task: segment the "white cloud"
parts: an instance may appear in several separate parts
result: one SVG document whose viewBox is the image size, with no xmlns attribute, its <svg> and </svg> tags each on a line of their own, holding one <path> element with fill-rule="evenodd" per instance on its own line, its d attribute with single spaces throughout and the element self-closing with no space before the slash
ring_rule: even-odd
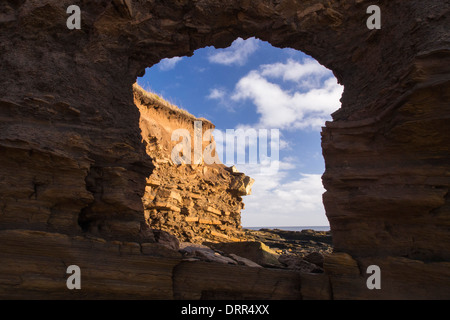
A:
<svg viewBox="0 0 450 320">
<path fill-rule="evenodd" d="M 284 139 L 284 136 L 282 131 L 279 131 L 279 140 L 276 142 L 279 142 L 279 145 L 275 146 L 272 146 L 278 148 L 278 150 L 290 150 L 291 148 L 290 143 L 289 141 Z M 235 130 L 241 129 L 244 130 L 254 129 L 258 131 L 258 130 L 263 129 L 267 129 L 260 126 L 256 126 L 248 124 L 238 124 L 235 128 Z M 274 143 L 276 141 L 270 141 L 270 142 Z"/>
<path fill-rule="evenodd" d="M 329 225 L 322 202 L 322 195 L 325 191 L 322 182 L 320 174 L 304 174 L 293 171 L 294 165 L 285 159 L 279 164 L 280 170 L 277 174 L 270 175 L 261 174 L 258 166 L 242 165 L 237 168 L 256 180 L 252 187 L 252 194 L 244 198 L 245 208 L 241 214 L 242 224 L 244 227 L 275 226 L 325 226 Z M 298 175 L 298 178 L 292 181 L 286 182 L 288 176 L 292 177 Z"/>
<path fill-rule="evenodd" d="M 273 226 L 324 226 L 329 225 L 322 202 L 322 195 L 325 191 L 323 187 L 320 174 L 304 174 L 299 172 L 298 167 L 299 159 L 290 155 L 281 159 L 277 157 L 269 157 L 252 164 L 246 162 L 245 164 L 226 161 L 228 166 L 235 165 L 238 170 L 255 179 L 252 189 L 252 194 L 244 198 L 245 208 L 241 214 L 242 225 L 246 227 Z M 214 134 L 217 151 L 220 155 L 220 159 L 224 161 L 225 149 L 225 132 L 215 129 Z M 238 157 L 242 150 L 235 150 L 234 155 Z"/>
<path fill-rule="evenodd" d="M 172 58 L 168 58 L 161 60 L 159 64 L 158 65 L 160 69 L 160 70 L 165 71 L 171 70 L 171 69 L 175 68 L 176 64 L 182 60 L 184 58 L 182 57 L 174 57 Z"/>
<path fill-rule="evenodd" d="M 225 49 L 216 50 L 215 53 L 209 56 L 208 59 L 211 63 L 214 63 L 226 65 L 244 65 L 249 57 L 258 49 L 258 42 L 255 38 L 251 38 L 244 40 L 241 38 L 236 39 L 230 47 Z"/>
<path fill-rule="evenodd" d="M 316 78 L 326 76 L 331 74 L 331 72 L 318 63 L 316 60 L 310 59 L 305 59 L 303 63 L 300 63 L 294 60 L 290 59 L 285 63 L 277 63 L 266 65 L 261 66 L 261 75 L 268 77 L 281 78 L 285 81 L 293 81 L 297 82 L 307 77 L 313 76 Z"/>
<path fill-rule="evenodd" d="M 269 157 L 255 164 L 247 163 L 243 164 L 227 163 L 228 166 L 235 165 L 238 170 L 255 179 L 251 195 L 244 197 L 245 209 L 242 213 L 242 226 L 290 226 L 294 225 L 311 226 L 323 226 L 329 224 L 327 220 L 322 202 L 322 195 L 324 191 L 320 174 L 303 174 L 298 172 L 297 166 L 299 161 L 296 157 L 289 156 L 282 159 Z M 215 129 L 214 136 L 217 144 L 216 149 L 222 160 L 225 150 L 225 132 Z M 235 150 L 235 156 L 239 155 L 240 150 Z"/>
<path fill-rule="evenodd" d="M 236 111 L 234 103 L 229 99 L 229 94 L 226 89 L 222 88 L 212 88 L 214 89 L 210 89 L 210 93 L 206 97 L 206 99 L 211 100 L 216 100 L 217 102 L 217 106 L 218 106 L 226 110 L 226 111 L 234 113 Z"/>
<path fill-rule="evenodd" d="M 216 144 L 215 148 L 222 163 L 229 165 L 248 164 L 259 165 L 261 172 L 274 172 L 278 170 L 279 160 L 279 152 L 283 143 L 281 139 L 279 130 L 262 130 L 251 128 L 237 128 L 224 130 L 214 129 L 213 134 Z"/>
<path fill-rule="evenodd" d="M 329 71 L 318 63 L 308 59 L 302 64 L 289 59 L 285 64 L 279 63 L 261 66 L 260 70 L 253 70 L 239 81 L 231 98 L 234 102 L 251 100 L 255 106 L 260 117 L 257 127 L 287 129 L 310 129 L 319 130 L 324 125 L 325 121 L 330 119 L 330 114 L 340 107 L 340 99 L 343 89 Z M 269 81 L 270 77 L 275 78 L 281 78 L 285 81 L 295 82 L 300 90 L 293 92 L 282 88 L 280 84 Z"/>
<path fill-rule="evenodd" d="M 235 93 L 230 97 L 235 101 L 250 99 L 254 103 L 257 108 L 257 113 L 261 115 L 260 123 L 262 127 L 272 127 L 283 128 L 295 119 L 299 117 L 296 110 L 292 107 L 290 95 L 283 91 L 279 85 L 269 82 L 256 71 L 251 71 L 248 75 L 241 79 L 236 86 Z"/>
<path fill-rule="evenodd" d="M 235 102 L 250 101 L 255 105 L 259 118 L 255 124 L 240 124 L 237 128 L 250 128 L 305 129 L 309 128 L 319 130 L 330 117 L 330 114 L 340 107 L 340 99 L 343 89 L 337 82 L 331 72 L 313 60 L 306 59 L 302 64 L 291 59 L 284 63 L 279 63 L 261 66 L 258 70 L 251 71 L 237 83 L 234 91 L 230 96 L 231 100 Z M 281 159 L 267 159 L 274 165 L 272 170 L 266 170 L 268 165 L 264 163 L 252 164 L 237 164 L 237 168 L 256 180 L 252 188 L 252 194 L 244 198 L 245 208 L 242 212 L 241 218 L 243 227 L 272 226 L 324 226 L 329 224 L 322 201 L 322 195 L 325 191 L 321 178 L 321 174 L 307 174 L 299 172 L 298 166 L 299 160 L 292 156 Z M 285 148 L 290 146 L 285 142 Z M 284 141 L 280 140 L 280 147 Z"/>
<path fill-rule="evenodd" d="M 215 88 L 210 90 L 210 94 L 206 97 L 209 99 L 217 100 L 221 100 L 225 97 L 226 91 L 223 89 L 222 89 Z"/>
</svg>

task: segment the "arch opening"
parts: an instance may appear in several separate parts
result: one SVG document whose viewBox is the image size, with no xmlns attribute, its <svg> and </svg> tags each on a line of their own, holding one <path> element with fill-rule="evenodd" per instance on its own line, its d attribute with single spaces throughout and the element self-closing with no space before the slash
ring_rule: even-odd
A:
<svg viewBox="0 0 450 320">
<path fill-rule="evenodd" d="M 176 57 L 165 59 L 147 70 L 145 76 L 139 78 L 135 87 L 135 102 L 141 112 L 141 130 L 147 145 L 147 153 L 155 158 L 156 169 L 147 182 L 147 188 L 143 199 L 146 221 L 150 226 L 174 233 L 183 241 L 203 241 L 207 239 L 219 241 L 233 241 L 244 237 L 240 229 L 276 228 L 290 230 L 314 229 L 318 231 L 329 231 L 329 225 L 322 202 L 323 188 L 321 178 L 324 168 L 320 144 L 320 131 L 332 112 L 338 109 L 343 88 L 339 85 L 331 72 L 309 56 L 295 49 L 280 49 L 255 38 L 237 38 L 230 47 L 219 49 L 208 47 L 197 50 L 192 57 Z M 189 131 L 195 141 L 195 122 L 203 124 L 201 140 L 208 129 L 213 129 L 214 142 L 220 165 L 210 168 L 203 161 L 200 172 L 196 164 L 178 166 L 171 153 L 179 138 L 171 135 L 179 128 Z M 242 201 L 243 194 L 230 193 L 230 181 L 216 178 L 228 174 L 234 170 L 252 178 L 251 194 Z M 209 193 L 211 200 L 199 199 L 199 195 L 205 196 L 200 181 L 205 181 L 216 194 Z M 178 185 L 162 177 L 171 176 L 178 181 Z M 207 150 L 209 139 L 202 146 L 202 152 Z M 225 188 L 217 187 L 221 182 Z"/>
<path fill-rule="evenodd" d="M 327 190 L 323 198 L 332 227 L 335 252 L 330 258 L 328 284 L 333 298 L 448 298 L 449 225 L 449 141 L 448 10 L 441 0 L 421 1 L 380 1 L 382 30 L 370 30 L 366 28 L 367 4 L 363 1 L 123 1 L 82 2 L 82 31 L 65 29 L 66 2 L 48 0 L 44 6 L 36 1 L 6 1 L 4 8 L 1 63 L 4 70 L 0 88 L 4 134 L 2 138 L 2 207 L 1 212 L 3 259 L 10 268 L 2 270 L 2 278 L 39 272 L 32 258 L 41 253 L 49 278 L 59 280 L 60 254 L 71 260 L 85 242 L 78 237 L 82 231 L 96 233 L 107 240 L 125 241 L 119 252 L 144 253 L 144 247 L 132 242 L 152 242 L 139 232 L 144 218 L 141 198 L 145 188 L 145 179 L 153 168 L 143 147 L 138 125 L 139 113 L 132 103 L 131 86 L 147 65 L 155 64 L 162 58 L 187 55 L 206 45 L 225 47 L 238 37 L 256 36 L 278 47 L 289 46 L 311 55 L 330 69 L 345 87 L 341 107 L 322 131 L 322 144 L 326 165 L 323 181 Z M 383 273 L 383 290 L 368 290 L 361 278 L 365 265 L 379 265 Z M 21 296 L 24 292 L 36 297 L 36 280 L 5 284 Z M 111 254 L 111 242 L 101 246 L 96 239 L 91 256 Z M 159 298 L 162 291 L 171 295 L 175 287 L 171 281 L 164 290 L 158 290 L 151 296 Z M 96 286 L 91 293 L 95 297 L 106 294 L 104 286 Z M 44 243 L 51 243 L 50 249 L 63 244 L 64 250 L 42 250 Z M 142 277 L 147 287 L 155 287 L 154 277 Z M 71 236 L 72 244 L 66 236 L 49 237 L 49 231 Z M 123 259 L 109 260 L 123 270 Z M 147 272 L 140 269 L 130 274 L 130 279 Z M 196 281 L 187 282 L 182 278 L 190 293 Z M 17 252 L 18 238 L 27 246 Z M 113 281 L 124 295 L 122 282 Z M 278 291 L 269 286 L 267 297 Z M 175 279 L 174 274 L 165 273 L 164 278 Z M 42 289 L 47 293 L 55 284 Z"/>
</svg>

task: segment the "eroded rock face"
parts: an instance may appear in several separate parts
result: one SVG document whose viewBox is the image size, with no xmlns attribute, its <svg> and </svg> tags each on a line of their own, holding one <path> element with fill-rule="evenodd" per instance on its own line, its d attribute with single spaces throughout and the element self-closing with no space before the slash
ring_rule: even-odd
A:
<svg viewBox="0 0 450 320">
<path fill-rule="evenodd" d="M 53 246 L 70 246 L 73 254 L 63 253 L 67 259 L 79 253 L 77 237 L 89 234 L 106 239 L 100 250 L 88 252 L 103 255 L 117 254 L 105 249 L 110 240 L 144 244 L 151 236 L 147 231 L 142 199 L 153 165 L 141 141 L 138 109 L 134 106 L 132 85 L 146 68 L 165 58 L 192 54 L 194 50 L 209 45 L 225 47 L 238 37 L 255 36 L 276 46 L 302 50 L 332 70 L 345 89 L 341 108 L 323 130 L 322 143 L 326 166 L 324 203 L 331 225 L 335 250 L 349 256 L 332 258 L 331 263 L 324 262 L 325 275 L 301 277 L 305 285 L 320 281 L 320 291 L 304 288 L 306 297 L 364 298 L 449 298 L 450 278 L 447 273 L 450 257 L 450 179 L 448 166 L 450 162 L 449 97 L 450 88 L 449 5 L 443 0 L 381 1 L 382 30 L 368 30 L 365 25 L 367 4 L 362 1 L 181 1 L 82 1 L 82 30 L 68 30 L 66 9 L 73 2 L 52 0 L 37 1 L 5 0 L 0 5 L 0 150 L 0 216 L 2 267 L 9 261 L 22 261 L 14 271 L 1 268 L 1 295 L 19 297 L 55 290 L 59 282 L 51 282 L 63 273 L 56 253 L 39 251 L 42 262 L 52 275 L 27 281 L 20 277 L 20 271 L 38 275 L 41 269 L 30 263 L 31 252 L 37 249 L 26 240 L 50 239 Z M 200 286 L 176 286 L 178 293 L 168 290 L 167 297 L 215 297 L 223 282 L 203 282 L 209 289 L 203 292 Z M 383 290 L 366 290 L 364 266 L 377 263 L 383 272 Z M 205 265 L 186 263 L 174 267 L 177 277 L 166 275 L 167 282 L 201 273 Z M 286 285 L 280 297 L 300 297 L 297 287 Z M 215 279 L 232 266 L 214 272 Z M 287 283 L 294 281 L 292 275 L 282 274 Z M 325 276 L 331 278 L 332 291 L 328 290 Z M 254 291 L 235 296 L 256 297 Z M 20 229 L 35 230 L 42 233 L 15 231 Z M 119 269 L 121 264 L 114 260 L 110 264 Z M 13 243 L 22 248 L 12 253 Z M 272 290 L 260 289 L 270 297 Z"/>
<path fill-rule="evenodd" d="M 209 134 L 214 127 L 212 123 L 205 119 L 199 119 L 185 111 L 144 90 L 135 83 L 134 88 L 134 100 L 141 113 L 140 126 L 147 153 L 153 158 L 154 171 L 146 180 L 145 194 L 142 198 L 146 222 L 150 228 L 165 230 L 175 235 L 182 241 L 201 243 L 205 241 L 238 241 L 245 238 L 241 226 L 241 209 L 245 207 L 241 197 L 249 194 L 254 180 L 243 173 L 237 172 L 234 167 L 228 168 L 217 159 L 217 163 L 208 164 L 203 160 L 206 153 L 212 158 L 215 154 L 214 138 Z M 179 157 L 184 152 L 183 156 Z"/>
</svg>

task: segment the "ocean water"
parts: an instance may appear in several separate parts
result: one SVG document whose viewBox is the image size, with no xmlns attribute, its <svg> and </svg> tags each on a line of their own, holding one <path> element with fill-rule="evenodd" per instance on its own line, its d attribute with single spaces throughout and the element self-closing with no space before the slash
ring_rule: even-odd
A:
<svg viewBox="0 0 450 320">
<path fill-rule="evenodd" d="M 311 229 L 315 231 L 330 231 L 330 227 L 328 226 L 271 226 L 267 227 L 242 227 L 245 229 L 255 230 L 266 229 L 277 229 L 289 231 L 301 231 L 307 229 Z"/>
</svg>

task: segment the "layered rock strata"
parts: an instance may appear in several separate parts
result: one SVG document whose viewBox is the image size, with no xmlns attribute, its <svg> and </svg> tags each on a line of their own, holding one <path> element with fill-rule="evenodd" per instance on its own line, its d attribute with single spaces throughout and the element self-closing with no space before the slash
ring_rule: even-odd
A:
<svg viewBox="0 0 450 320">
<path fill-rule="evenodd" d="M 80 293 L 68 292 L 64 284 L 66 265 L 74 262 L 91 271 L 91 290 L 84 291 L 86 297 L 105 297 L 112 288 L 122 297 L 158 297 L 147 290 L 167 279 L 163 297 L 213 297 L 228 294 L 237 297 L 255 297 L 256 291 L 266 298 L 300 297 L 299 281 L 305 298 L 420 298 L 450 298 L 450 207 L 449 94 L 450 90 L 449 3 L 441 0 L 378 1 L 382 16 L 381 30 L 369 30 L 366 26 L 368 3 L 358 0 L 332 1 L 219 1 L 215 0 L 199 1 L 80 1 L 81 29 L 70 30 L 66 27 L 67 11 L 73 0 L 5 0 L 0 3 L 0 214 L 1 251 L 0 297 L 70 297 Z M 133 103 L 132 85 L 145 69 L 164 58 L 191 55 L 196 49 L 207 46 L 225 47 L 238 37 L 246 38 L 255 36 L 278 47 L 288 47 L 305 52 L 333 71 L 339 82 L 345 86 L 341 108 L 323 130 L 322 143 L 326 169 L 323 179 L 326 190 L 324 202 L 333 237 L 334 253 L 324 259 L 324 273 L 319 275 L 283 273 L 279 282 L 276 276 L 249 272 L 239 283 L 231 281 L 233 272 L 246 266 L 222 266 L 162 258 L 148 258 L 140 248 L 158 237 L 148 228 L 143 203 L 147 179 L 153 172 L 153 162 L 146 152 L 139 126 L 140 113 Z M 368 290 L 366 283 L 368 265 L 378 265 L 382 272 L 382 290 Z M 103 261 L 111 268 L 105 277 L 95 272 Z M 119 244 L 136 255 L 128 261 Z M 198 283 L 198 277 L 205 274 L 209 278 Z M 268 289 L 274 285 L 284 290 Z"/>
<path fill-rule="evenodd" d="M 152 299 L 157 300 L 180 299 L 223 298 L 228 299 L 239 298 L 262 299 L 301 299 L 300 274 L 287 270 L 262 269 L 256 273 L 254 267 L 187 260 L 177 251 L 158 243 L 145 243 L 114 241 L 106 241 L 102 238 L 73 236 L 56 233 L 16 229 L 0 231 L 0 299 Z M 66 285 L 66 270 L 69 265 L 78 265 L 81 270 L 81 290 L 69 290 Z"/>
<path fill-rule="evenodd" d="M 212 123 L 205 119 L 199 119 L 171 104 L 154 94 L 145 91 L 135 83 L 134 88 L 134 100 L 141 113 L 140 126 L 147 153 L 151 156 L 155 168 L 152 173 L 147 179 L 143 202 L 146 221 L 150 228 L 165 230 L 177 236 L 180 241 L 184 241 L 201 243 L 205 241 L 238 241 L 244 238 L 244 233 L 241 229 L 241 209 L 245 208 L 241 197 L 250 194 L 254 180 L 244 174 L 239 172 L 233 167 L 229 168 L 222 164 L 215 152 L 214 140 L 211 131 L 214 127 Z M 189 137 L 188 149 L 189 155 L 184 155 L 187 161 L 176 161 L 179 151 L 176 147 Z M 217 158 L 217 163 L 206 164 L 204 160 L 204 152 Z M 201 152 L 196 164 L 194 161 L 196 148 Z M 175 135 L 181 130 L 185 130 L 186 136 Z"/>
</svg>

